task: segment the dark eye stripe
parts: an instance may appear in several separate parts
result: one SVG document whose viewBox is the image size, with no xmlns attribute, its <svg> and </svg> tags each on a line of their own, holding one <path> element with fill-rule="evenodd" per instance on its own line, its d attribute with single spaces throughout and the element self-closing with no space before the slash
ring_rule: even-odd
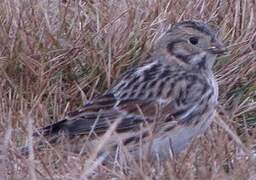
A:
<svg viewBox="0 0 256 180">
<path fill-rule="evenodd" d="M 184 39 L 178 39 L 177 40 L 170 42 L 167 46 L 167 48 L 168 52 L 169 52 L 174 55 L 179 59 L 183 61 L 184 63 L 188 64 L 188 61 L 187 61 L 189 57 L 189 55 L 176 54 L 174 53 L 173 52 L 174 45 L 177 43 L 184 42 L 188 42 Z"/>
<path fill-rule="evenodd" d="M 178 39 L 173 41 L 169 43 L 168 42 L 167 49 L 170 53 L 172 53 L 173 49 L 175 44 L 182 42 L 188 42 L 186 40 L 182 39 Z"/>
</svg>

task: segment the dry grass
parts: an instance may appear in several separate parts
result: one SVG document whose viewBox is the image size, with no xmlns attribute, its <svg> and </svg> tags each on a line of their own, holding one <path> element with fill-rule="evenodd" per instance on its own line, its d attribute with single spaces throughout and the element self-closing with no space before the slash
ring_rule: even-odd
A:
<svg viewBox="0 0 256 180">
<path fill-rule="evenodd" d="M 27 0 L 15 1 L 2 0 L 0 4 L 0 141 L 0 179 L 85 179 L 89 177 L 97 179 L 243 179 L 256 179 L 256 166 L 255 161 L 250 154 L 243 153 L 240 147 L 228 133 L 221 128 L 214 125 L 204 136 L 198 139 L 183 153 L 178 157 L 164 163 L 145 161 L 124 166 L 109 167 L 100 165 L 101 158 L 92 161 L 86 157 L 63 151 L 57 147 L 40 153 L 31 153 L 29 157 L 21 156 L 17 149 L 27 142 L 30 151 L 33 152 L 33 147 L 32 129 L 46 125 L 64 116 L 66 112 L 76 108 L 86 101 L 105 90 L 122 71 L 143 57 L 155 41 L 172 23 L 184 19 L 199 19 L 218 24 L 220 35 L 230 49 L 229 54 L 219 60 L 214 68 L 220 87 L 220 106 L 219 110 L 221 117 L 229 126 L 232 131 L 237 133 L 248 149 L 252 152 L 256 147 L 256 27 L 256 5 L 254 0 L 229 0 L 225 1 L 217 0 L 172 0 L 153 1 L 148 0 L 136 1 L 131 0 L 87 1 L 70 0 L 64 1 L 52 0 L 31 1 Z"/>
</svg>

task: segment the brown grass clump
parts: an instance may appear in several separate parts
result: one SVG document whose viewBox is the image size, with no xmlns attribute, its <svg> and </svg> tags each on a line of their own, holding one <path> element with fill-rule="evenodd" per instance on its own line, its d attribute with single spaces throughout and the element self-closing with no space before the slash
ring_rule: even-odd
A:
<svg viewBox="0 0 256 180">
<path fill-rule="evenodd" d="M 251 0 L 238 1 L 234 0 L 220 1 L 216 0 L 172 0 L 152 1 L 148 0 L 136 1 L 131 0 L 85 1 L 78 0 L 48 1 L 11 1 L 5 0 L 0 3 L 0 161 L 0 179 L 85 179 L 89 178 L 98 179 L 218 179 L 256 179 L 255 153 L 256 145 L 256 16 L 256 6 L 255 1 Z M 59 119 L 67 112 L 80 106 L 84 102 L 102 92 L 129 66 L 137 63 L 140 58 L 144 56 L 158 37 L 173 23 L 185 19 L 198 19 L 208 21 L 218 25 L 221 37 L 229 47 L 229 54 L 221 58 L 214 67 L 220 86 L 220 106 L 219 111 L 221 119 L 228 125 L 230 131 L 236 132 L 251 154 L 243 152 L 235 137 L 219 126 L 213 125 L 209 131 L 202 137 L 194 141 L 190 147 L 177 158 L 163 163 L 144 161 L 125 166 L 117 164 L 113 167 L 103 166 L 100 159 L 93 159 L 69 152 L 64 151 L 59 147 L 54 147 L 40 153 L 33 153 L 33 141 L 32 134 L 34 127 L 41 127 Z M 20 156 L 18 148 L 27 143 L 30 151 L 29 157 Z"/>
</svg>

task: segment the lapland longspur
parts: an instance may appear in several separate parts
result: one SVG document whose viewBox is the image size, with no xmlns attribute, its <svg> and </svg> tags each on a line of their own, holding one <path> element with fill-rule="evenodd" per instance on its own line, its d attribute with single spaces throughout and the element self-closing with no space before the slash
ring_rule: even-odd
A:
<svg viewBox="0 0 256 180">
<path fill-rule="evenodd" d="M 136 151 L 136 144 L 140 144 L 150 150 L 150 154 L 154 153 L 165 158 L 171 152 L 178 153 L 185 148 L 188 143 L 195 137 L 203 133 L 209 126 L 213 119 L 218 97 L 218 86 L 213 74 L 212 68 L 217 56 L 225 51 L 225 46 L 216 38 L 216 33 L 207 23 L 194 21 L 184 21 L 176 24 L 161 37 L 154 46 L 148 58 L 139 65 L 131 68 L 120 77 L 113 85 L 113 86 L 100 96 L 76 111 L 72 112 L 66 117 L 56 123 L 38 130 L 43 136 L 48 137 L 56 136 L 61 132 L 70 136 L 95 134 L 90 139 L 92 141 L 104 134 L 114 122 L 118 121 L 115 131 L 107 144 L 116 144 L 120 143 L 120 138 L 122 144 L 132 147 L 131 151 Z"/>
</svg>

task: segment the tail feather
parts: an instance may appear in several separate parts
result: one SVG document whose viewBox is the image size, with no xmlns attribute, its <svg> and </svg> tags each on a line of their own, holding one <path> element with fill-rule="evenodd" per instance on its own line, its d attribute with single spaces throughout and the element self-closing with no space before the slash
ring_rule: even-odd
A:
<svg viewBox="0 0 256 180">
<path fill-rule="evenodd" d="M 44 127 L 40 129 L 32 135 L 34 136 L 38 136 L 40 134 L 44 136 L 47 136 L 57 134 L 61 131 L 65 131 L 66 124 L 67 120 L 65 119 L 63 120 L 62 120 L 58 122 L 48 126 Z"/>
</svg>

